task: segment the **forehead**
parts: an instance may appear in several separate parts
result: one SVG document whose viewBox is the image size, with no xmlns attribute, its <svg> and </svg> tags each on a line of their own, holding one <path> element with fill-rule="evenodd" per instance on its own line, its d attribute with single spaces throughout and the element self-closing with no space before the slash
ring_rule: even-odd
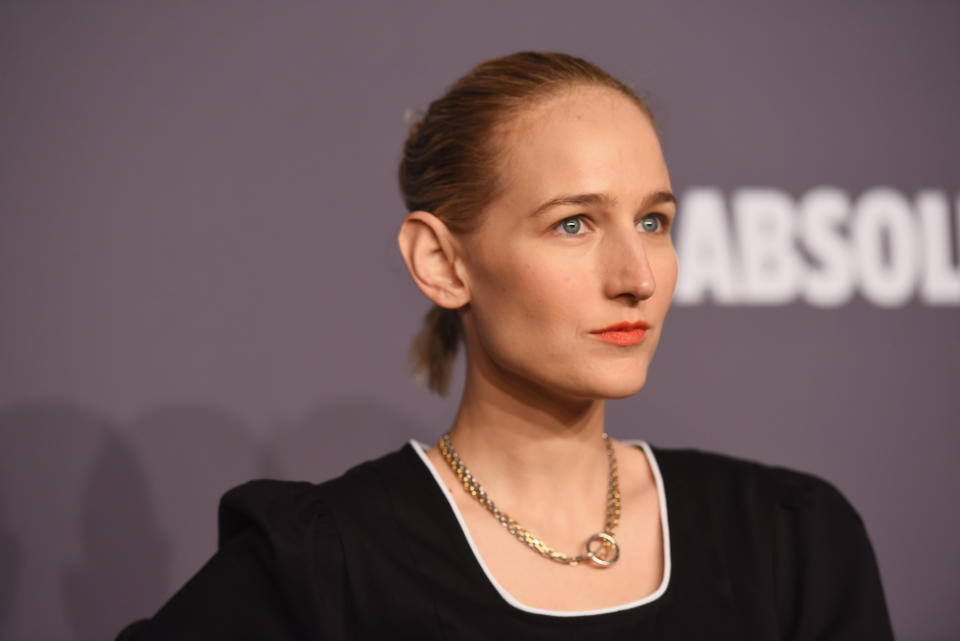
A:
<svg viewBox="0 0 960 641">
<path fill-rule="evenodd" d="M 569 89 L 541 100 L 520 112 L 498 133 L 500 159 L 499 174 L 503 197 L 527 200 L 550 198 L 557 192 L 608 192 L 629 199 L 633 193 L 644 195 L 655 189 L 669 189 L 669 178 L 657 135 L 649 118 L 631 99 L 614 90 L 605 87 L 583 86 Z"/>
</svg>

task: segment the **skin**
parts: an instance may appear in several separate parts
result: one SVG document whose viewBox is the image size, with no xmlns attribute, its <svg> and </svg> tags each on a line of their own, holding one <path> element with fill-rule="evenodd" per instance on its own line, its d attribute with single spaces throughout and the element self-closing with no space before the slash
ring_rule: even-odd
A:
<svg viewBox="0 0 960 641">
<path fill-rule="evenodd" d="M 642 388 L 660 336 L 677 277 L 676 255 L 668 232 L 675 214 L 667 168 L 654 130 L 647 116 L 629 99 L 605 87 L 577 86 L 535 102 L 500 130 L 503 158 L 499 173 L 504 188 L 482 213 L 481 224 L 469 234 L 454 234 L 430 212 L 411 212 L 400 231 L 399 246 L 416 284 L 437 305 L 461 310 L 467 355 L 467 376 L 461 404 L 450 434 L 456 450 L 499 507 L 557 550 L 572 555 L 580 553 L 588 536 L 603 529 L 609 466 L 603 441 L 605 399 L 627 397 Z M 647 459 L 639 449 L 616 442 L 622 501 L 621 524 L 616 533 L 621 549 L 621 559 L 613 568 L 571 567 L 549 562 L 511 537 L 489 513 L 464 491 L 435 447 L 427 453 L 458 506 L 484 560 L 496 580 L 524 605 L 557 610 L 595 609 L 625 603 L 647 596 L 659 586 L 663 575 L 662 537 L 656 489 Z M 618 322 L 648 322 L 645 340 L 635 345 L 615 345 L 599 340 L 595 332 Z"/>
</svg>

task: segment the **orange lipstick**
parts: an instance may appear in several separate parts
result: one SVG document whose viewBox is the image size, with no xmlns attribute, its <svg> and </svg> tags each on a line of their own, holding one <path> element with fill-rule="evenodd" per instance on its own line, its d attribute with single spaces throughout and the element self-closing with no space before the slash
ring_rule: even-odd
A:
<svg viewBox="0 0 960 641">
<path fill-rule="evenodd" d="M 645 339 L 647 329 L 649 329 L 649 324 L 642 321 L 634 322 L 621 322 L 590 333 L 599 339 L 612 344 L 622 346 L 628 346 L 637 344 L 641 342 Z"/>
</svg>

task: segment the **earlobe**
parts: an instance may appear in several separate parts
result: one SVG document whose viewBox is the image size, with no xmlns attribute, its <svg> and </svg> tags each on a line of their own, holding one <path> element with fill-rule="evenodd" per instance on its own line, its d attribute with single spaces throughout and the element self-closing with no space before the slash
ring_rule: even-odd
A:
<svg viewBox="0 0 960 641">
<path fill-rule="evenodd" d="M 469 302 L 469 291 L 458 271 L 457 245 L 449 229 L 439 218 L 428 212 L 416 211 L 409 214 L 402 225 L 398 235 L 399 248 L 408 269 L 416 285 L 432 302 L 441 307 L 452 309 L 461 307 Z"/>
</svg>

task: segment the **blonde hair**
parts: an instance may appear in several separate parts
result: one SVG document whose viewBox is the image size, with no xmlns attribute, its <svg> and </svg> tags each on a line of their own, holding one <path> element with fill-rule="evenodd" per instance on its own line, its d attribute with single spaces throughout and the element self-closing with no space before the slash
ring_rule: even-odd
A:
<svg viewBox="0 0 960 641">
<path fill-rule="evenodd" d="M 520 52 L 480 63 L 460 79 L 442 96 L 432 102 L 421 120 L 410 128 L 399 169 L 399 183 L 408 211 L 429 211 L 440 219 L 455 233 L 470 231 L 479 223 L 479 214 L 496 196 L 499 191 L 497 129 L 534 101 L 575 85 L 591 84 L 611 88 L 629 98 L 653 121 L 649 107 L 633 90 L 590 62 L 568 54 L 548 52 Z M 458 310 L 434 306 L 425 316 L 422 328 L 412 344 L 410 358 L 415 374 L 425 378 L 430 389 L 441 395 L 446 393 L 463 330 Z"/>
</svg>

